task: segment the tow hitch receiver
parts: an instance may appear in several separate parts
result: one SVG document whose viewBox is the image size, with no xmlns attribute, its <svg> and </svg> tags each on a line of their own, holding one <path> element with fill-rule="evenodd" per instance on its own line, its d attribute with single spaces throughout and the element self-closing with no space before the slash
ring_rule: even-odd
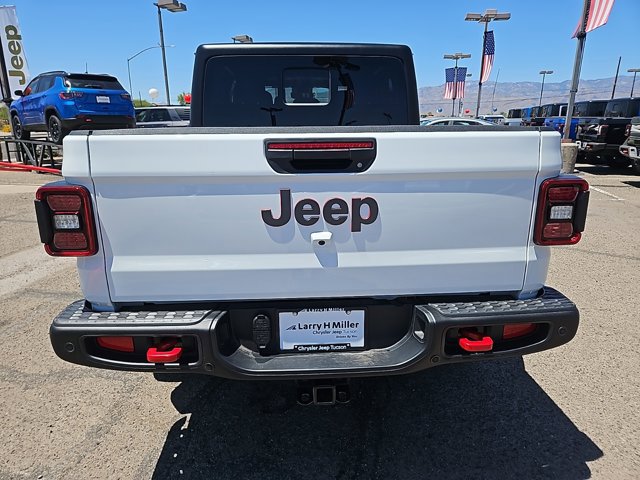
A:
<svg viewBox="0 0 640 480">
<path fill-rule="evenodd" d="M 480 333 L 474 330 L 468 329 L 461 329 L 460 332 L 461 336 L 458 341 L 459 346 L 464 350 L 468 352 L 490 352 L 493 348 L 493 342 L 492 338 L 488 336 L 484 336 Z"/>
<path fill-rule="evenodd" d="M 165 339 L 155 346 L 151 347 L 147 350 L 147 361 L 151 363 L 175 363 L 180 359 L 182 352 L 182 347 L 176 337 L 172 339 Z"/>
<path fill-rule="evenodd" d="M 351 398 L 351 394 L 348 381 L 335 381 L 330 380 L 326 381 L 302 381 L 298 383 L 298 391 L 297 395 L 299 404 L 304 405 L 334 405 L 338 403 L 348 403 Z"/>
</svg>

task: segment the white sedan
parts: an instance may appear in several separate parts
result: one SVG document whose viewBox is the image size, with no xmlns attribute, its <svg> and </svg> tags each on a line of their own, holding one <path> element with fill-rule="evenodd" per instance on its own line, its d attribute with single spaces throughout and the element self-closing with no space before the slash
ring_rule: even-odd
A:
<svg viewBox="0 0 640 480">
<path fill-rule="evenodd" d="M 491 125 L 495 126 L 496 124 L 488 121 L 477 119 L 458 117 L 435 117 L 433 118 L 425 119 L 420 122 L 421 126 L 429 125 L 430 126 L 459 126 L 482 125 Z"/>
</svg>

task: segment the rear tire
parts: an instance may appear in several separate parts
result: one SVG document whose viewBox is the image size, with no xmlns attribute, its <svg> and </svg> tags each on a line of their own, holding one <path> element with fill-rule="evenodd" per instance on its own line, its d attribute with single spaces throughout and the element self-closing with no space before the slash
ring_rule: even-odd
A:
<svg viewBox="0 0 640 480">
<path fill-rule="evenodd" d="M 11 115 L 11 124 L 14 137 L 19 140 L 30 140 L 30 132 L 24 130 L 24 128 L 17 114 Z"/>
<path fill-rule="evenodd" d="M 639 175 L 640 175 L 640 160 L 634 160 L 631 166 L 635 173 Z"/>
<path fill-rule="evenodd" d="M 63 139 L 70 131 L 62 127 L 62 123 L 58 116 L 53 113 L 49 118 L 47 124 L 48 128 L 47 130 L 51 141 L 56 144 L 61 145 Z"/>
</svg>

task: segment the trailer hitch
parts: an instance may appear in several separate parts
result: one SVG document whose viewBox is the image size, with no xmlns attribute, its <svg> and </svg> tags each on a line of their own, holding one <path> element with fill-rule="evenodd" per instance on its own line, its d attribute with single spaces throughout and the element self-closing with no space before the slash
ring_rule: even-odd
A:
<svg viewBox="0 0 640 480">
<path fill-rule="evenodd" d="M 334 405 L 339 403 L 344 404 L 349 402 L 351 398 L 350 386 L 347 380 L 319 380 L 317 381 L 302 381 L 298 382 L 297 395 L 297 400 L 300 405 Z"/>
</svg>

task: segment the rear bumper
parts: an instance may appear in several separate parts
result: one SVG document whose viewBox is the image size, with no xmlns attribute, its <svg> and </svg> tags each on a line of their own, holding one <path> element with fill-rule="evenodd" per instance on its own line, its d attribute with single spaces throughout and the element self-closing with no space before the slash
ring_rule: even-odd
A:
<svg viewBox="0 0 640 480">
<path fill-rule="evenodd" d="M 592 153 L 601 152 L 614 146 L 611 146 L 605 143 L 599 142 L 587 141 L 583 140 L 578 142 L 577 141 L 579 150 L 583 151 L 587 153 Z"/>
<path fill-rule="evenodd" d="M 308 379 L 387 375 L 411 373 L 438 365 L 523 355 L 556 347 L 568 342 L 576 335 L 580 316 L 575 305 L 562 294 L 547 287 L 538 298 L 527 300 L 491 300 L 480 302 L 427 303 L 412 305 L 405 333 L 392 345 L 352 352 L 296 353 L 261 355 L 242 342 L 235 342 L 229 312 L 225 310 L 133 311 L 98 313 L 85 310 L 83 301 L 76 302 L 65 309 L 53 322 L 50 332 L 53 347 L 58 357 L 70 362 L 94 367 L 134 371 L 201 373 L 236 379 Z M 95 336 L 133 336 L 138 344 L 165 337 L 180 337 L 191 350 L 179 363 L 149 364 L 142 355 L 105 353 L 95 348 Z M 515 340 L 501 341 L 498 333 L 493 351 L 474 353 L 464 351 L 451 342 L 451 334 L 461 328 L 477 327 L 488 332 L 501 332 L 504 324 L 533 323 L 538 325 L 535 335 Z M 394 318 L 386 318 L 384 323 L 392 323 Z"/>
<path fill-rule="evenodd" d="M 136 126 L 134 117 L 125 115 L 111 115 L 89 114 L 80 114 L 75 117 L 62 119 L 63 128 L 70 130 L 91 129 L 91 130 L 102 129 L 133 128 Z"/>
<path fill-rule="evenodd" d="M 640 158 L 638 154 L 638 148 L 627 144 L 623 144 L 623 145 L 619 147 L 619 152 L 623 155 L 635 161 L 639 160 Z"/>
</svg>

